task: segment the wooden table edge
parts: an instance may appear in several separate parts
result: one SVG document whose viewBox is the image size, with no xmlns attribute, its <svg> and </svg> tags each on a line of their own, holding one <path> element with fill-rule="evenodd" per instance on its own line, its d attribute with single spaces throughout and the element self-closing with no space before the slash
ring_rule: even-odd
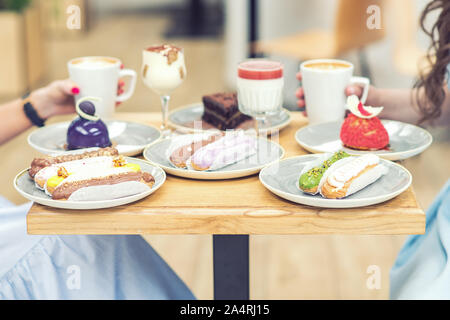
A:
<svg viewBox="0 0 450 320">
<path fill-rule="evenodd" d="M 358 213 L 358 208 L 350 209 L 333 209 L 317 208 L 294 204 L 277 196 L 270 194 L 279 200 L 267 207 L 251 205 L 247 207 L 227 206 L 160 206 L 145 206 L 145 210 L 137 203 L 129 207 L 125 206 L 110 209 L 95 210 L 91 212 L 50 208 L 34 204 L 27 216 L 27 228 L 29 234 L 256 234 L 423 234 L 425 230 L 425 214 L 418 204 L 412 186 L 405 192 L 413 192 L 409 202 L 402 206 L 392 207 L 391 203 L 395 198 L 379 205 L 364 207 L 364 213 Z M 158 113 L 139 113 L 143 122 L 149 121 L 153 122 L 160 118 Z M 293 113 L 291 123 L 286 130 L 295 131 L 299 124 L 295 121 L 303 121 L 301 115 Z M 122 113 L 120 119 L 125 120 L 136 120 L 136 113 Z M 296 152 L 289 156 L 298 155 L 297 144 Z M 286 151 L 288 146 L 282 144 Z M 158 196 L 159 191 L 151 197 Z"/>
<path fill-rule="evenodd" d="M 249 234 L 253 235 L 302 234 L 386 234 L 423 234 L 425 230 L 425 213 L 419 208 L 400 208 L 394 212 L 383 213 L 378 210 L 363 214 L 325 209 L 302 212 L 296 212 L 280 209 L 241 210 L 221 207 L 223 208 L 194 208 L 187 218 L 179 212 L 187 208 L 154 208 L 148 213 L 137 213 L 129 212 L 110 214 L 106 212 L 93 215 L 82 213 L 51 213 L 35 215 L 27 214 L 27 229 L 29 234 L 165 234 Z M 71 223 L 67 224 L 66 214 L 71 214 Z M 220 219 L 216 218 L 221 215 Z"/>
</svg>

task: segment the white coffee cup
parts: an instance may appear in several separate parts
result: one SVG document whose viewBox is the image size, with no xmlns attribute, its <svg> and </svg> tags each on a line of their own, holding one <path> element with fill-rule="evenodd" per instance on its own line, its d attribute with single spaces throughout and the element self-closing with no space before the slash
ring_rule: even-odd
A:
<svg viewBox="0 0 450 320">
<path fill-rule="evenodd" d="M 130 98 L 134 92 L 137 78 L 136 72 L 131 69 L 121 69 L 122 64 L 120 60 L 112 57 L 94 56 L 82 57 L 73 59 L 68 62 L 68 68 L 70 79 L 74 81 L 80 88 L 80 93 L 75 96 L 76 101 L 87 96 L 100 97 L 100 101 L 96 103 L 96 115 L 104 119 L 112 118 L 114 114 L 116 102 L 122 102 Z M 128 90 L 119 96 L 117 94 L 117 89 L 119 78 L 130 75 L 131 79 Z"/>
<path fill-rule="evenodd" d="M 354 66 L 349 62 L 341 60 L 331 59 L 317 59 L 303 62 L 300 66 L 300 70 L 302 74 L 302 86 L 304 90 L 306 108 L 309 124 L 313 124 L 343 120 L 345 115 L 346 101 L 345 88 L 350 84 L 360 84 L 364 86 L 361 102 L 365 103 L 367 97 L 370 84 L 370 79 L 363 77 L 353 77 Z"/>
</svg>

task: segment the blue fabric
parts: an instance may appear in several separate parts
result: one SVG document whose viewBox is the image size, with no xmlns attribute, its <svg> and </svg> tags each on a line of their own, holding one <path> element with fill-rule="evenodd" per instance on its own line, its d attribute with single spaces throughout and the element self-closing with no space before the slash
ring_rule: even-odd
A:
<svg viewBox="0 0 450 320">
<path fill-rule="evenodd" d="M 450 88 L 450 64 L 448 64 L 447 67 L 447 84 L 449 90 Z"/>
<path fill-rule="evenodd" d="M 390 274 L 391 279 L 390 294 L 392 299 L 450 299 L 450 262 L 448 258 L 450 251 L 450 179 L 443 188 L 429 209 L 426 214 L 426 233 L 423 235 L 417 235 L 409 236 L 407 240 L 399 254 Z"/>
<path fill-rule="evenodd" d="M 7 299 L 194 299 L 193 294 L 162 259 L 141 236 L 108 235 L 104 236 L 35 236 L 26 234 L 26 214 L 31 204 L 14 206 L 0 196 L 0 300 Z"/>
</svg>

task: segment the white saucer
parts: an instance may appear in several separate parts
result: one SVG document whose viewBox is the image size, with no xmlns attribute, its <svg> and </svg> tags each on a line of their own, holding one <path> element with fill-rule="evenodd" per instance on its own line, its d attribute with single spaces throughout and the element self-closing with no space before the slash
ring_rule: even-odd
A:
<svg viewBox="0 0 450 320">
<path fill-rule="evenodd" d="M 332 208 L 347 208 L 362 207 L 377 204 L 392 199 L 406 190 L 412 184 L 412 177 L 409 171 L 402 166 L 387 160 L 381 159 L 381 163 L 388 168 L 388 172 L 375 182 L 363 189 L 343 199 L 328 199 L 324 198 L 320 195 L 310 195 L 303 192 L 297 187 L 299 175 L 305 164 L 315 159 L 320 155 L 305 155 L 285 159 L 268 166 L 261 170 L 259 177 L 262 184 L 269 190 L 280 197 L 296 203 L 317 207 Z"/>
<path fill-rule="evenodd" d="M 138 123 L 114 120 L 106 120 L 105 123 L 107 125 L 110 139 L 114 147 L 118 150 L 120 154 L 127 156 L 133 156 L 141 153 L 145 147 L 161 138 L 161 132 L 155 127 Z M 42 153 L 47 154 L 52 154 L 66 151 L 64 148 L 66 141 L 67 129 L 71 121 L 67 121 L 45 126 L 32 132 L 28 137 L 28 142 L 30 146 Z"/>
<path fill-rule="evenodd" d="M 83 210 L 107 208 L 128 204 L 144 198 L 153 193 L 162 186 L 166 179 L 166 174 L 161 168 L 154 166 L 143 160 L 126 157 L 127 161 L 131 163 L 135 163 L 141 166 L 142 171 L 149 172 L 155 179 L 155 184 L 148 191 L 134 195 L 116 199 L 104 201 L 79 201 L 57 200 L 51 199 L 44 191 L 37 188 L 34 181 L 28 174 L 28 168 L 22 171 L 14 178 L 14 187 L 21 195 L 30 200 L 43 205 L 57 208 Z"/>
<path fill-rule="evenodd" d="M 300 129 L 295 133 L 295 138 L 298 144 L 308 151 L 314 153 L 337 152 L 335 151 L 343 150 L 352 155 L 360 155 L 369 153 L 373 153 L 385 159 L 394 161 L 406 159 L 421 153 L 431 145 L 433 139 L 430 133 L 424 129 L 411 124 L 389 120 L 382 120 L 382 122 L 388 132 L 390 141 L 388 150 L 366 151 L 355 150 L 344 147 L 340 139 L 340 130 L 342 123 L 341 121 L 324 123 L 307 126 Z"/>
<path fill-rule="evenodd" d="M 164 169 L 169 174 L 186 178 L 207 180 L 230 179 L 252 175 L 257 173 L 265 166 L 277 161 L 282 158 L 284 154 L 284 150 L 279 144 L 263 138 L 258 138 L 258 153 L 248 158 L 214 171 L 198 171 L 191 169 L 178 168 L 172 165 L 167 158 L 166 154 L 171 144 L 171 139 L 163 139 L 147 147 L 143 153 L 144 158 L 150 162 Z"/>
<path fill-rule="evenodd" d="M 169 117 L 169 125 L 179 131 L 185 133 L 192 133 L 206 131 L 204 130 L 216 129 L 214 126 L 201 120 L 204 108 L 203 103 L 199 102 L 178 108 L 170 112 Z M 273 116 L 269 116 L 265 122 L 260 128 L 260 131 L 268 134 L 279 131 L 288 125 L 292 119 L 289 111 L 285 109 L 282 109 L 279 114 Z M 240 124 L 237 129 L 250 130 L 254 129 L 253 119 Z"/>
</svg>

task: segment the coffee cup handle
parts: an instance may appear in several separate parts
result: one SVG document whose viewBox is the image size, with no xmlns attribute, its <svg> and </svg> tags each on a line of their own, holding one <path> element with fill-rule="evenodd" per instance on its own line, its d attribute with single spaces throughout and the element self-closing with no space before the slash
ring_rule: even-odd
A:
<svg viewBox="0 0 450 320">
<path fill-rule="evenodd" d="M 368 93 L 370 86 L 370 79 L 365 77 L 359 77 L 355 76 L 351 78 L 350 83 L 353 84 L 360 84 L 364 86 L 363 88 L 363 92 L 361 97 L 360 100 L 363 104 L 365 103 L 367 99 Z"/>
<path fill-rule="evenodd" d="M 136 84 L 137 78 L 137 74 L 134 70 L 130 69 L 121 69 L 119 73 L 119 77 L 129 76 L 131 77 L 131 81 L 128 90 L 122 94 L 118 96 L 117 95 L 116 101 L 118 102 L 122 102 L 129 99 L 132 95 L 134 92 Z"/>
</svg>

